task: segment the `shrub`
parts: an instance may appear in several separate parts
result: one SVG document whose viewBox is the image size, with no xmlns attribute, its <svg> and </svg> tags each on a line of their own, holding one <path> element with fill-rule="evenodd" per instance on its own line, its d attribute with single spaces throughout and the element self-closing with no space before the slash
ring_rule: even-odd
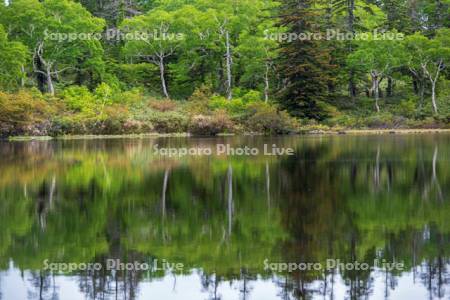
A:
<svg viewBox="0 0 450 300">
<path fill-rule="evenodd" d="M 402 116 L 407 118 L 411 118 L 415 116 L 416 114 L 416 104 L 418 101 L 418 99 L 413 98 L 409 98 L 411 99 L 404 100 L 400 102 L 394 111 L 396 113 Z"/>
<path fill-rule="evenodd" d="M 210 116 L 200 115 L 194 116 L 190 122 L 189 128 L 189 132 L 196 135 L 216 135 L 220 133 L 224 133 L 233 131 L 234 125 L 227 113 L 223 109 L 215 112 Z"/>
<path fill-rule="evenodd" d="M 109 85 L 105 83 L 101 83 L 95 90 L 94 94 L 96 101 L 96 103 L 102 107 L 112 104 L 114 91 L 113 90 Z"/>
<path fill-rule="evenodd" d="M 369 116 L 365 119 L 365 123 L 369 129 L 370 128 L 375 129 L 375 128 L 379 129 L 398 128 L 404 127 L 406 124 L 407 119 L 401 116 L 395 116 L 390 113 L 378 113 L 380 114 L 375 114 L 371 116 Z"/>
<path fill-rule="evenodd" d="M 50 123 L 49 119 L 52 114 L 53 110 L 47 102 L 41 98 L 35 97 L 29 92 L 21 91 L 16 94 L 9 94 L 0 92 L 0 136 L 17 135 L 47 135 L 50 127 Z"/>
<path fill-rule="evenodd" d="M 211 97 L 212 97 L 212 93 L 210 88 L 204 85 L 195 90 L 191 97 L 189 98 L 185 107 L 185 108 L 188 113 L 189 114 L 193 116 L 194 115 L 206 114 L 210 111 L 209 110 L 208 104 Z"/>
<path fill-rule="evenodd" d="M 198 102 L 206 104 L 208 103 L 213 94 L 210 87 L 206 86 L 207 85 L 203 85 L 196 89 L 188 100 L 190 102 Z"/>
<path fill-rule="evenodd" d="M 150 133 L 154 130 L 153 125 L 149 122 L 144 122 L 131 119 L 128 119 L 123 125 L 123 133 L 129 134 L 133 134 Z"/>
<path fill-rule="evenodd" d="M 96 99 L 94 95 L 89 91 L 87 87 L 83 86 L 71 86 L 63 91 L 62 96 L 63 101 L 68 108 L 76 112 L 86 112 L 88 111 L 93 112 L 96 104 Z"/>
<path fill-rule="evenodd" d="M 125 106 L 121 105 L 113 105 L 105 107 L 104 114 L 101 119 L 96 122 L 96 128 L 94 128 L 94 132 L 101 134 L 118 134 L 125 133 L 123 130 L 124 125 L 129 118 L 129 114 L 128 110 Z"/>
<path fill-rule="evenodd" d="M 148 117 L 148 121 L 150 121 L 154 128 L 156 132 L 161 133 L 179 133 L 186 132 L 188 127 L 189 120 L 187 115 L 180 112 L 168 112 L 164 113 L 160 112 L 153 112 Z"/>
<path fill-rule="evenodd" d="M 312 133 L 316 133 L 325 132 L 330 130 L 330 128 L 328 125 L 322 124 L 317 122 L 317 120 L 309 119 L 310 120 L 306 120 L 302 121 L 304 122 L 301 126 L 301 132 Z"/>
<path fill-rule="evenodd" d="M 118 93 L 113 96 L 113 102 L 115 103 L 131 105 L 135 105 L 143 101 L 144 97 L 142 91 L 139 89 L 135 88 L 131 90 Z"/>
<path fill-rule="evenodd" d="M 153 100 L 149 101 L 149 107 L 150 107 L 155 110 L 161 112 L 166 112 L 173 111 L 177 108 L 177 104 L 175 101 L 166 99 L 164 100 Z"/>
<path fill-rule="evenodd" d="M 277 111 L 277 108 L 268 104 L 258 103 L 249 106 L 250 115 L 246 123 L 247 128 L 252 131 L 260 133 L 269 134 L 281 134 L 290 133 L 294 132 L 298 130 L 298 124 L 296 120 L 289 116 L 288 112 L 282 111 Z"/>
<path fill-rule="evenodd" d="M 245 103 L 247 103 L 261 101 L 262 97 L 261 98 L 261 93 L 258 91 L 252 90 L 246 93 L 246 94 L 242 96 L 242 101 Z"/>
<path fill-rule="evenodd" d="M 210 101 L 209 104 L 209 108 L 212 110 L 224 110 L 231 114 L 237 115 L 246 113 L 247 108 L 242 99 L 237 98 L 230 100 L 227 99 L 221 96 L 213 96 Z"/>
</svg>

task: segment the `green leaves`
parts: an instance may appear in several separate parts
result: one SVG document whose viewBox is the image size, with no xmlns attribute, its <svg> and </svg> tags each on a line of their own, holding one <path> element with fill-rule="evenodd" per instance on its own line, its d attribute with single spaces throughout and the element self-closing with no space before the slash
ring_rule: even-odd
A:
<svg viewBox="0 0 450 300">
<path fill-rule="evenodd" d="M 8 89 L 16 87 L 19 83 L 20 79 L 24 78 L 26 74 L 23 73 L 23 68 L 26 63 L 29 56 L 28 49 L 22 43 L 18 42 L 10 42 L 6 33 L 0 24 L 0 87 Z"/>
</svg>

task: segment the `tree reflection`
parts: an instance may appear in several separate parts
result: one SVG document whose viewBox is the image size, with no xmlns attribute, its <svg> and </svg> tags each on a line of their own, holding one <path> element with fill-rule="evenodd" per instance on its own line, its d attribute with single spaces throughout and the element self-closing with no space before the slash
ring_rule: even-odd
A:
<svg viewBox="0 0 450 300">
<path fill-rule="evenodd" d="M 151 151 L 153 143 L 165 144 L 167 140 L 126 142 L 113 141 L 6 144 L 0 146 L 4 160 L 0 161 L 0 167 L 5 175 L 0 178 L 0 267 L 7 270 L 10 257 L 32 283 L 32 298 L 57 299 L 59 291 L 53 280 L 55 275 L 41 271 L 43 261 L 62 262 L 98 262 L 105 265 L 108 258 L 145 262 L 163 259 L 184 264 L 184 270 L 177 273 L 161 270 L 112 272 L 105 270 L 68 273 L 78 279 L 80 289 L 88 299 L 133 299 L 139 296 L 139 284 L 173 275 L 176 286 L 176 275 L 199 272 L 203 289 L 211 299 L 221 299 L 220 285 L 233 283 L 242 299 L 247 299 L 253 293 L 253 282 L 259 278 L 270 279 L 278 284 L 280 299 L 309 299 L 318 295 L 328 299 L 336 299 L 335 283 L 342 278 L 347 288 L 346 297 L 350 299 L 365 299 L 374 293 L 374 270 L 345 270 L 297 271 L 290 273 L 274 273 L 264 269 L 264 259 L 274 262 L 319 262 L 325 265 L 328 258 L 339 259 L 342 263 L 365 262 L 372 266 L 375 259 L 387 262 L 404 262 L 407 270 L 428 289 L 430 298 L 443 298 L 448 294 L 450 255 L 450 204 L 447 197 L 450 184 L 450 172 L 445 157 L 450 157 L 449 136 L 437 137 L 331 137 L 326 139 L 288 138 L 276 141 L 281 146 L 296 148 L 295 157 L 269 158 L 263 156 L 251 157 L 201 157 L 178 159 L 155 157 Z M 403 272 L 380 270 L 386 299 L 394 291 Z M 248 140 L 230 139 L 235 144 L 250 143 L 260 147 L 265 139 Z M 175 140 L 180 145 L 197 142 L 192 140 Z M 223 142 L 211 139 L 210 143 Z"/>
</svg>

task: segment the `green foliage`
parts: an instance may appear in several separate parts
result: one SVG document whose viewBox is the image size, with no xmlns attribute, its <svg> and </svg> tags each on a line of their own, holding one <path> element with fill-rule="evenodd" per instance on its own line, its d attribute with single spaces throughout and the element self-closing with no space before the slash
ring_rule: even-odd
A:
<svg viewBox="0 0 450 300">
<path fill-rule="evenodd" d="M 404 100 L 399 103 L 397 110 L 399 115 L 408 118 L 413 118 L 416 114 L 417 111 L 416 104 L 418 100 L 416 98 L 412 98 L 410 99 Z"/>
<path fill-rule="evenodd" d="M 0 6 L 0 90 L 13 91 L 20 87 L 58 95 L 52 102 L 57 112 L 48 122 L 55 122 L 55 133 L 74 132 L 122 132 L 116 124 L 124 124 L 139 131 L 160 130 L 170 132 L 187 130 L 195 116 L 206 116 L 206 124 L 215 112 L 225 111 L 238 129 L 246 130 L 248 118 L 257 105 L 261 111 L 268 109 L 266 103 L 277 103 L 280 108 L 299 120 L 314 119 L 324 124 L 356 128 L 378 126 L 418 126 L 431 116 L 439 124 L 446 124 L 450 114 L 450 104 L 447 66 L 450 60 L 448 18 L 448 3 L 433 4 L 420 1 L 413 8 L 398 0 L 382 0 L 378 3 L 363 0 L 319 2 L 303 1 L 299 10 L 299 1 L 249 0 L 242 1 L 180 0 L 154 1 L 143 6 L 142 2 L 101 4 L 90 1 L 52 0 L 16 0 Z M 120 30 L 114 41 L 102 40 L 106 24 Z M 331 27 L 344 36 L 329 39 L 324 36 Z M 118 106 L 128 113 L 113 114 L 109 108 Z M 349 89 L 357 93 L 340 103 Z M 109 113 L 116 122 L 106 126 Z M 319 34 L 321 38 L 303 37 L 310 34 Z M 374 115 L 373 103 L 382 114 Z M 355 33 L 358 39 L 352 40 L 348 33 Z M 177 100 L 160 101 L 161 96 Z M 114 129 L 104 131 L 102 125 Z M 139 39 L 135 34 L 147 34 Z"/>
<path fill-rule="evenodd" d="M 327 84 L 332 81 L 331 72 L 334 67 L 331 60 L 331 49 L 329 44 L 320 43 L 317 39 L 303 39 L 297 38 L 292 41 L 286 41 L 282 46 L 279 59 L 280 63 L 277 69 L 283 77 L 284 85 L 279 94 L 279 102 L 282 108 L 288 111 L 294 116 L 298 118 L 310 118 L 321 120 L 327 118 L 322 113 L 316 101 L 323 101 L 327 95 Z M 322 22 L 318 21 L 321 17 L 314 8 L 314 1 L 302 1 L 302 9 L 298 10 L 298 1 L 286 0 L 282 9 L 282 15 L 281 24 L 286 27 L 289 33 L 295 34 L 320 31 Z"/>
<path fill-rule="evenodd" d="M 20 91 L 15 94 L 11 94 L 0 92 L 0 136 L 19 135 L 37 135 L 46 134 L 50 125 L 48 121 L 49 118 L 54 112 L 50 104 L 40 97 L 34 97 L 31 93 L 24 91 Z"/>
<path fill-rule="evenodd" d="M 165 113 L 157 112 L 151 113 L 151 115 L 147 117 L 153 126 L 156 132 L 163 133 L 181 133 L 186 132 L 189 124 L 189 119 L 186 115 L 181 112 L 175 111 L 166 112 Z"/>
<path fill-rule="evenodd" d="M 76 112 L 94 112 L 96 101 L 95 96 L 84 86 L 71 86 L 63 91 L 62 96 L 64 103 L 67 105 L 68 109 L 72 110 Z"/>
<path fill-rule="evenodd" d="M 0 23 L 0 88 L 4 88 L 8 89 L 16 87 L 19 85 L 19 80 L 24 80 L 25 75 L 23 69 L 25 65 L 28 58 L 28 52 L 26 47 L 22 43 L 18 42 L 12 42 L 8 41 L 7 35 L 2 25 Z"/>
<path fill-rule="evenodd" d="M 246 109 L 246 105 L 242 99 L 238 98 L 237 98 L 230 100 L 220 96 L 213 96 L 210 101 L 209 104 L 209 108 L 213 110 L 225 110 L 229 113 L 233 115 L 239 115 L 245 113 Z"/>
<path fill-rule="evenodd" d="M 280 111 L 274 106 L 266 104 L 260 104 L 254 103 L 249 106 L 250 115 L 246 117 L 246 125 L 250 130 L 254 132 L 258 132 L 268 134 L 283 134 L 296 132 L 298 129 L 298 124 L 295 119 L 289 116 L 289 114 L 284 111 Z"/>
<path fill-rule="evenodd" d="M 245 103 L 256 102 L 262 100 L 261 93 L 261 92 L 255 90 L 251 90 L 249 91 L 241 97 L 243 102 Z"/>
</svg>

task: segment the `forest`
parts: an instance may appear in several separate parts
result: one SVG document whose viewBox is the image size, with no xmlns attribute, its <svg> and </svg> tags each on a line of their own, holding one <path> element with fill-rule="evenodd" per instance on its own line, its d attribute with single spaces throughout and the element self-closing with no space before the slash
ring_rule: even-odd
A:
<svg viewBox="0 0 450 300">
<path fill-rule="evenodd" d="M 450 123 L 450 74 L 448 66 L 450 58 L 450 0 L 444 0 L 192 0 L 5 0 L 0 6 L 0 137 L 17 136 L 51 136 L 96 134 L 101 135 L 167 133 L 189 133 L 197 135 L 238 134 L 246 133 L 273 134 L 332 131 L 340 132 L 347 129 L 448 128 Z"/>
</svg>

